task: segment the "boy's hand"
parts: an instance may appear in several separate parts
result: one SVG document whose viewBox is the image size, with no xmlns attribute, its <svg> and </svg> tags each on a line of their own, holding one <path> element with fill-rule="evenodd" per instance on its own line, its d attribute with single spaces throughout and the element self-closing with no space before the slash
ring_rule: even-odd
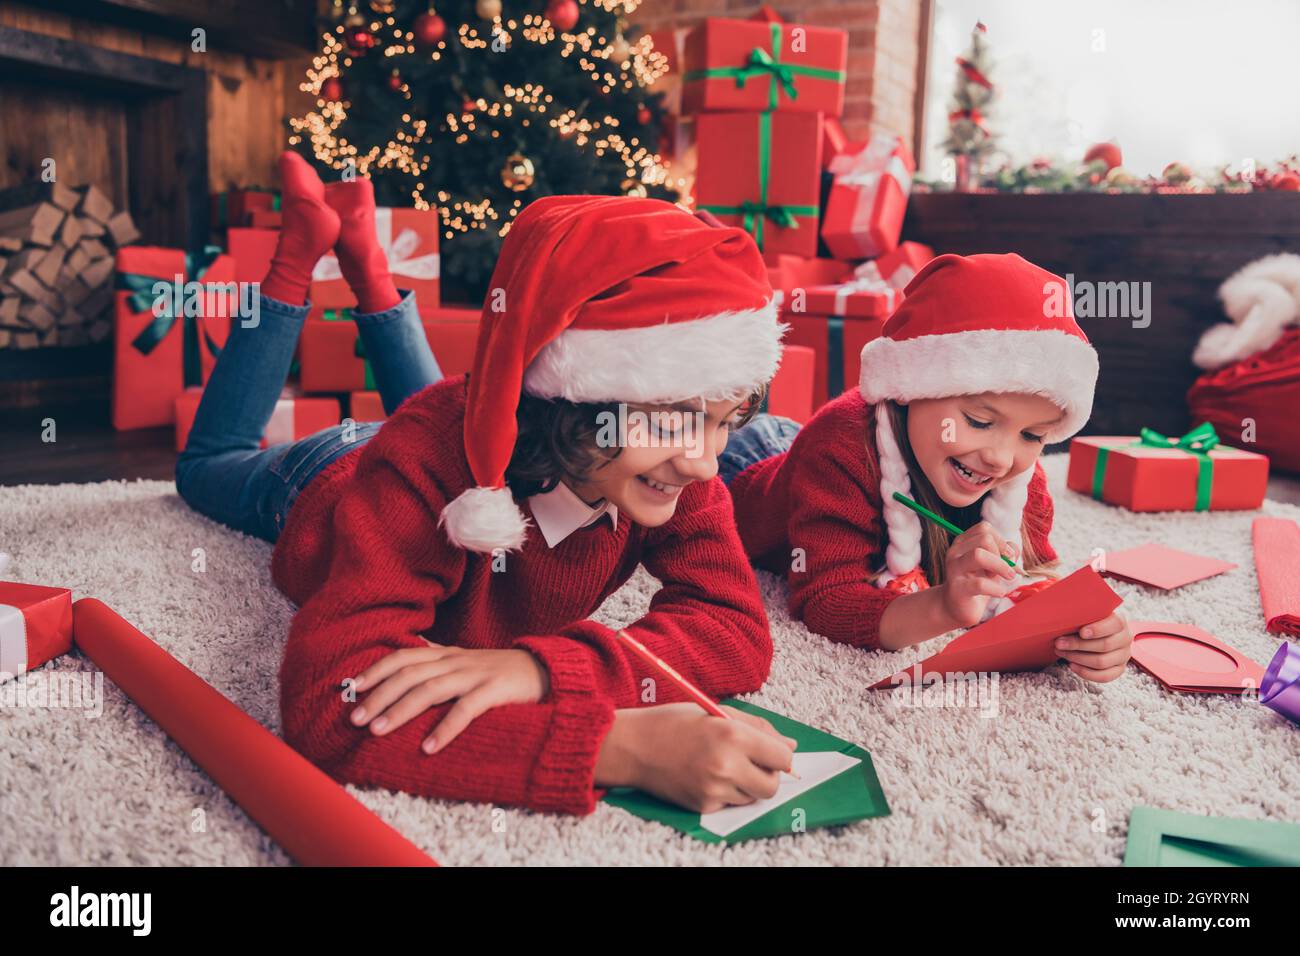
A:
<svg viewBox="0 0 1300 956">
<path fill-rule="evenodd" d="M 432 644 L 429 648 L 408 648 L 391 653 L 364 671 L 355 681 L 355 689 L 369 691 L 364 701 L 351 712 L 351 721 L 358 726 L 368 725 L 373 734 L 383 735 L 395 730 L 429 708 L 460 698 L 421 746 L 425 753 L 431 754 L 444 747 L 480 715 L 493 707 L 514 703 L 535 703 L 545 698 L 549 685 L 546 669 L 530 652 L 516 649 L 470 649 Z"/>
<path fill-rule="evenodd" d="M 1056 640 L 1056 648 L 1069 663 L 1070 669 L 1084 679 L 1100 682 L 1109 682 L 1121 676 L 1131 655 L 1132 633 L 1126 620 L 1121 614 L 1113 613 L 1102 620 L 1085 626 L 1076 634 L 1066 635 Z"/>
<path fill-rule="evenodd" d="M 990 598 L 1003 596 L 1007 583 L 1015 579 L 1017 572 L 999 557 L 1004 554 L 1013 559 L 1017 558 L 1015 547 L 1001 539 L 988 522 L 982 521 L 954 539 L 945 556 L 945 579 L 942 585 L 944 609 L 955 627 L 970 627 L 980 622 Z"/>
</svg>

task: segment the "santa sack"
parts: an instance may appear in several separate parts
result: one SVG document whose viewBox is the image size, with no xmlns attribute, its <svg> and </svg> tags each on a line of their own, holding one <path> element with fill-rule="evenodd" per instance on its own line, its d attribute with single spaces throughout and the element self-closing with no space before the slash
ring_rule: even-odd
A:
<svg viewBox="0 0 1300 956">
<path fill-rule="evenodd" d="M 1300 473 L 1300 327 L 1287 331 L 1268 349 L 1200 377 L 1188 392 L 1187 399 L 1193 421 L 1209 420 L 1226 444 L 1267 455 L 1273 469 Z"/>
</svg>

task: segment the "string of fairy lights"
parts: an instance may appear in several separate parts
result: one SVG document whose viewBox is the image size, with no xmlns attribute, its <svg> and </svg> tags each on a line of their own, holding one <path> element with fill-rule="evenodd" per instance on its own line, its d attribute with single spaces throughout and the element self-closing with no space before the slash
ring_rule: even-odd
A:
<svg viewBox="0 0 1300 956">
<path fill-rule="evenodd" d="M 430 164 L 428 149 L 434 138 L 429 121 L 404 112 L 386 143 L 367 146 L 349 141 L 339 130 L 347 119 L 350 103 L 342 93 L 341 77 L 353 65 L 353 53 L 346 43 L 344 22 L 323 33 L 321 47 L 299 88 L 316 97 L 316 108 L 290 121 L 292 146 L 307 141 L 318 160 L 337 171 L 352 165 L 361 176 L 372 170 L 397 171 L 412 178 L 411 199 L 416 208 L 427 209 L 436 204 L 447 238 L 476 229 L 496 228 L 503 237 L 524 202 L 515 197 L 503 211 L 490 198 L 456 198 L 442 189 L 427 197 L 423 178 Z M 502 133 L 491 120 L 518 117 L 522 127 L 541 121 L 579 149 L 591 149 L 596 157 L 618 156 L 627 171 L 620 188 L 628 195 L 646 195 L 646 185 L 670 185 L 682 191 L 687 181 L 674 177 L 661 155 L 621 131 L 618 118 L 607 114 L 596 118 L 559 105 L 540 83 L 506 84 L 500 102 L 480 97 L 465 100 L 460 113 L 447 113 L 442 119 L 452 144 L 463 145 L 484 132 L 496 140 Z M 520 42 L 544 46 L 555 43 L 562 60 L 571 61 L 605 94 L 649 88 L 668 71 L 668 59 L 646 34 L 629 43 L 622 35 L 624 18 L 637 8 L 641 0 L 578 0 L 618 16 L 619 29 L 611 40 L 591 26 L 574 32 L 559 30 L 543 14 L 527 14 L 518 19 L 494 15 L 482 25 L 460 24 L 454 41 L 467 51 L 502 50 Z M 418 43 L 415 34 L 396 25 L 394 16 L 379 16 L 367 23 L 379 53 L 388 58 L 425 56 L 436 62 L 446 54 L 448 37 L 426 46 Z M 521 192 L 533 181 L 532 161 L 515 151 L 502 169 L 503 184 Z M 409 102 L 414 96 L 396 68 L 389 89 Z"/>
</svg>

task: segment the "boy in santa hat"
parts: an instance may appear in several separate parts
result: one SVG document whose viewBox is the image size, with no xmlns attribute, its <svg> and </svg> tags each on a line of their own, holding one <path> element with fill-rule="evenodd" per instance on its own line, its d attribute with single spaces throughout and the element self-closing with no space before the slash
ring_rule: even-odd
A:
<svg viewBox="0 0 1300 956">
<path fill-rule="evenodd" d="M 1070 313 L 1055 315 L 1047 303 L 1070 300 L 1063 280 L 1013 254 L 936 257 L 909 282 L 904 300 L 877 338 L 862 348 L 860 385 L 822 407 L 802 430 L 791 421 L 761 415 L 725 452 L 720 467 L 735 500 L 736 518 L 746 550 L 759 565 L 788 577 L 791 612 L 817 633 L 854 646 L 898 649 L 989 618 L 1035 586 L 1026 580 L 1054 565 L 1057 556 L 1048 539 L 1054 513 L 1039 455 L 1046 444 L 1065 440 L 1087 423 L 1099 367 L 1096 354 Z M 1057 641 L 1057 649 L 1075 673 L 1093 681 L 1110 681 L 1123 674 L 1133 639 L 1123 616 L 1113 614 Z M 968 531 L 955 537 L 894 499 L 897 491 Z M 1000 556 L 1016 559 L 1015 571 Z"/>
<path fill-rule="evenodd" d="M 772 796 L 792 760 L 794 741 L 741 711 L 717 721 L 627 652 L 613 631 L 589 616 L 643 564 L 661 583 L 647 613 L 625 630 L 707 694 L 718 697 L 758 690 L 768 674 L 773 651 L 764 608 L 733 522 L 730 495 L 714 475 L 729 433 L 753 413 L 780 360 L 782 332 L 761 255 L 744 230 L 712 225 L 663 200 L 557 195 L 532 202 L 513 220 L 491 282 L 471 373 L 440 382 L 410 294 L 394 290 L 374 234 L 372 193 L 366 181 L 325 188 L 301 158 L 288 153 L 281 161 L 283 230 L 255 329 L 236 324 L 207 386 L 177 473 L 178 492 L 197 510 L 275 543 L 271 569 L 275 584 L 297 605 L 281 669 L 281 707 L 285 739 L 337 779 L 431 796 L 588 814 L 606 786 L 634 786 L 700 812 Z M 261 451 L 257 447 L 284 380 L 302 321 L 312 266 L 333 245 L 359 301 L 358 328 L 390 418 L 361 426 L 351 442 L 344 427 Z"/>
</svg>

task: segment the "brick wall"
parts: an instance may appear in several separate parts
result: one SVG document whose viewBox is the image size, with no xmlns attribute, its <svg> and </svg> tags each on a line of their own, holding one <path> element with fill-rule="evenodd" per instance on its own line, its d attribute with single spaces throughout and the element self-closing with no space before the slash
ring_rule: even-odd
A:
<svg viewBox="0 0 1300 956">
<path fill-rule="evenodd" d="M 842 122 L 850 139 L 864 138 L 870 129 L 898 133 L 917 149 L 914 121 L 921 57 L 922 18 L 926 15 L 927 0 L 777 0 L 770 5 L 789 22 L 847 29 L 849 41 L 845 111 Z M 762 6 L 755 0 L 644 0 L 629 21 L 650 31 L 670 27 L 688 27 L 709 16 L 746 18 Z"/>
</svg>

